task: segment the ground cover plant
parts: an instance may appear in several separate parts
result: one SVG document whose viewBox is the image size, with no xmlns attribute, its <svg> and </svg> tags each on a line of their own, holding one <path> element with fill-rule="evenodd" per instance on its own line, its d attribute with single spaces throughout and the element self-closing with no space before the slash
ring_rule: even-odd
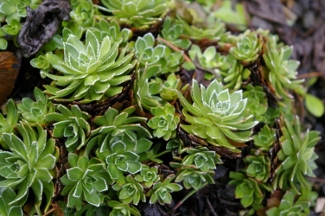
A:
<svg viewBox="0 0 325 216">
<path fill-rule="evenodd" d="M 4 61 L 1 71 L 18 72 L 27 79 L 20 91 L 27 91 L 23 98 L 10 89 L 0 97 L 3 104 L 0 115 L 0 215 L 166 215 L 187 213 L 181 206 L 202 190 L 217 196 L 205 213 L 226 215 L 230 212 L 252 215 L 308 215 L 317 198 L 308 177 L 313 177 L 317 156 L 314 149 L 320 138 L 319 132 L 304 127 L 294 106 L 295 99 L 311 98 L 319 104 L 318 100 L 307 93 L 302 80 L 297 78 L 298 61 L 291 59 L 293 48 L 280 41 L 277 35 L 271 34 L 267 29 L 249 30 L 234 33 L 227 30 L 220 9 L 211 14 L 208 10 L 210 1 L 198 1 L 194 4 L 188 1 L 120 0 L 107 1 L 73 0 L 48 1 L 32 0 L 0 0 L 0 14 L 1 20 L 0 41 L 1 57 Z M 321 102 L 318 109 L 323 110 Z"/>
</svg>

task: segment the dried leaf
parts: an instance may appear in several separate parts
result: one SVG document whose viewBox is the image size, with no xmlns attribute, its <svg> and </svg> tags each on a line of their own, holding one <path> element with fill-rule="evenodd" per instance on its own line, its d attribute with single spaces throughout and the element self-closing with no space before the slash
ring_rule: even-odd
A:
<svg viewBox="0 0 325 216">
<path fill-rule="evenodd" d="M 11 52 L 0 52 L 0 106 L 6 102 L 7 98 L 10 94 L 14 87 L 15 81 L 18 75 L 20 68 L 21 64 L 21 60 L 17 57 Z"/>
</svg>

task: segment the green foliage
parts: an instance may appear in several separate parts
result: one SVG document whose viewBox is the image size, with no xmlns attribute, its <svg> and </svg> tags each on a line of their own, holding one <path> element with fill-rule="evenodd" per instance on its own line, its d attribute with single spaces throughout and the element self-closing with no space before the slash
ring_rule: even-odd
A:
<svg viewBox="0 0 325 216">
<path fill-rule="evenodd" d="M 119 184 L 115 184 L 112 186 L 114 190 L 118 191 L 118 194 L 119 200 L 123 202 L 124 203 L 131 203 L 131 201 L 134 205 L 138 205 L 139 201 L 145 202 L 146 200 L 145 194 L 144 193 L 144 189 L 142 185 L 138 182 L 130 175 L 129 175 L 125 177 L 125 182 L 121 187 Z"/>
<path fill-rule="evenodd" d="M 149 79 L 156 75 L 154 74 L 159 74 L 161 70 L 160 66 L 156 65 L 151 65 L 150 67 L 148 63 L 147 62 L 142 72 L 139 68 L 136 72 L 136 77 L 137 77 L 134 84 L 134 97 L 136 101 L 137 105 L 142 112 L 144 107 L 146 110 L 150 110 L 150 108 L 158 106 L 160 106 L 162 102 L 163 102 L 161 98 L 155 95 L 155 93 L 159 94 L 160 87 L 159 83 L 154 83 L 150 82 L 149 84 Z M 153 86 L 158 87 L 156 92 L 152 90 L 154 90 Z"/>
<path fill-rule="evenodd" d="M 263 127 L 258 134 L 253 136 L 254 144 L 255 146 L 259 147 L 259 149 L 266 151 L 268 151 L 273 145 L 275 141 L 275 136 L 274 138 L 275 131 L 272 127 L 271 129 L 267 124 L 263 126 Z"/>
<path fill-rule="evenodd" d="M 123 0 L 103 0 L 102 2 L 104 6 L 108 8 L 114 15 L 111 19 L 117 19 L 120 23 L 127 24 L 137 27 L 145 26 L 153 24 L 158 21 L 162 20 L 161 16 L 168 11 L 168 2 L 161 0 L 127 0 L 129 1 Z"/>
<path fill-rule="evenodd" d="M 263 44 L 262 41 L 262 37 L 259 35 L 246 30 L 246 32 L 238 36 L 236 42 L 236 46 L 230 48 L 229 52 L 238 60 L 245 64 L 249 64 L 257 60 Z"/>
<path fill-rule="evenodd" d="M 150 196 L 150 200 L 149 203 L 152 204 L 156 203 L 157 201 L 162 205 L 166 204 L 170 204 L 172 202 L 172 198 L 171 193 L 174 192 L 180 191 L 182 188 L 183 187 L 176 183 L 171 183 L 171 182 L 175 177 L 175 175 L 171 174 L 164 179 L 164 181 L 155 183 L 153 186 L 153 189 L 148 192 L 146 196 Z"/>
<path fill-rule="evenodd" d="M 182 87 L 182 83 L 179 77 L 177 76 L 173 73 L 171 73 L 171 75 L 170 73 L 165 81 L 164 81 L 159 78 L 156 78 L 157 82 L 160 84 L 161 88 L 159 94 L 161 98 L 167 101 L 172 101 L 178 99 L 177 92 L 179 90 L 183 92 L 183 91 L 187 90 L 188 86 L 189 85 L 186 85 Z"/>
<path fill-rule="evenodd" d="M 180 120 L 179 116 L 175 114 L 175 107 L 168 103 L 163 107 L 154 107 L 150 109 L 150 111 L 153 115 L 153 116 L 148 122 L 148 126 L 154 130 L 153 133 L 154 136 L 159 138 L 161 137 L 166 141 L 176 136 L 176 129 L 178 124 Z"/>
<path fill-rule="evenodd" d="M 268 108 L 268 104 L 266 99 L 266 95 L 264 92 L 262 87 L 260 86 L 254 86 L 250 84 L 245 87 L 245 91 L 243 92 L 243 96 L 248 100 L 247 104 L 247 108 L 250 109 L 256 118 L 256 120 L 262 121 L 263 119 L 262 117 L 266 112 Z"/>
<path fill-rule="evenodd" d="M 18 111 L 16 105 L 12 99 L 10 99 L 5 105 L 2 110 L 3 114 L 6 114 L 6 119 L 0 112 L 0 142 L 1 146 L 7 149 L 8 147 L 5 143 L 2 136 L 5 133 L 10 133 L 14 131 L 14 127 L 15 128 L 19 118 Z"/>
<path fill-rule="evenodd" d="M 246 172 L 247 176 L 254 178 L 258 181 L 265 182 L 267 181 L 270 176 L 270 172 L 271 166 L 269 158 L 264 155 L 259 151 L 255 151 L 252 155 L 249 155 L 244 158 L 245 163 L 249 164 L 248 165 L 246 169 Z"/>
<path fill-rule="evenodd" d="M 135 180 L 138 182 L 142 183 L 143 186 L 147 188 L 151 187 L 152 185 L 158 181 L 159 181 L 160 178 L 158 174 L 158 168 L 156 167 L 150 167 L 146 165 L 142 165 L 142 169 L 141 169 L 140 173 L 135 176 Z"/>
<path fill-rule="evenodd" d="M 180 182 L 182 181 L 185 188 L 188 189 L 192 188 L 196 190 L 200 189 L 205 183 L 209 183 L 211 184 L 215 183 L 213 179 L 213 171 L 207 172 L 203 172 L 200 170 L 195 169 L 191 168 L 181 169 L 180 171 L 177 175 L 175 182 Z"/>
<path fill-rule="evenodd" d="M 301 84 L 304 80 L 296 80 L 296 76 L 297 72 L 296 71 L 299 65 L 299 62 L 288 58 L 292 55 L 293 48 L 288 46 L 277 46 L 277 40 L 275 36 L 269 36 L 268 39 L 266 49 L 264 50 L 263 59 L 265 62 L 267 68 L 268 69 L 264 71 L 266 79 L 270 82 L 275 89 L 275 95 L 279 98 L 289 99 L 293 97 L 288 93 L 288 88 L 301 94 L 305 91 L 302 88 Z"/>
<path fill-rule="evenodd" d="M 181 36 L 183 32 L 183 26 L 181 22 L 176 20 L 176 21 L 173 20 L 169 17 L 167 17 L 164 22 L 162 27 L 161 34 L 162 38 L 175 45 L 184 49 L 188 49 L 191 44 L 191 42 L 189 39 L 185 39 L 181 38 Z"/>
<path fill-rule="evenodd" d="M 53 177 L 52 170 L 54 169 L 58 154 L 58 150 L 55 146 L 55 142 L 53 138 L 47 139 L 47 132 L 40 125 L 36 125 L 36 131 L 28 124 L 23 122 L 17 125 L 17 129 L 21 138 L 12 133 L 4 133 L 2 136 L 5 143 L 10 149 L 7 151 L 0 150 L 0 174 L 2 178 L 0 182 L 0 187 L 10 188 L 18 191 L 16 196 L 10 201 L 9 205 L 17 204 L 22 205 L 27 200 L 30 192 L 33 192 L 34 202 L 39 205 L 42 203 L 45 207 L 47 209 L 54 194 L 54 186 L 52 181 Z"/>
<path fill-rule="evenodd" d="M 63 105 L 59 104 L 56 109 L 60 112 L 50 113 L 45 117 L 48 122 L 56 122 L 52 125 L 54 126 L 53 132 L 53 136 L 57 138 L 65 138 L 65 145 L 67 149 L 71 152 L 84 146 L 86 142 L 86 137 L 90 132 L 90 126 L 87 120 L 91 117 L 88 113 L 81 111 L 77 105 L 72 105 L 70 109 Z"/>
<path fill-rule="evenodd" d="M 10 188 L 0 187 L 0 215 L 5 216 L 9 216 L 13 215 L 18 216 L 23 216 L 23 212 L 21 206 L 13 204 L 10 204 L 12 200 L 14 200 L 16 196 L 15 192 Z"/>
<path fill-rule="evenodd" d="M 175 72 L 178 71 L 183 59 L 183 52 L 177 52 L 173 51 L 167 46 L 161 44 L 155 45 L 155 38 L 152 33 L 148 33 L 142 37 L 138 37 L 135 43 L 135 55 L 139 60 L 140 66 L 144 67 L 147 62 L 150 65 L 159 65 L 161 68 L 161 73 Z M 157 70 L 157 75 L 159 74 Z"/>
<path fill-rule="evenodd" d="M 240 203 L 241 203 L 243 207 L 247 208 L 247 207 L 251 206 L 255 209 L 259 209 L 261 206 L 264 196 L 264 191 L 263 184 L 259 183 L 254 179 L 246 176 L 246 175 L 240 172 L 230 172 L 229 176 L 232 180 L 228 183 L 231 185 L 235 185 L 236 186 L 235 195 L 237 199 L 240 199 Z"/>
<path fill-rule="evenodd" d="M 195 168 L 200 170 L 205 173 L 209 171 L 209 170 L 213 170 L 216 169 L 216 163 L 221 163 L 221 161 L 217 154 L 213 151 L 208 150 L 206 147 L 202 147 L 198 148 L 185 148 L 181 151 L 189 153 L 184 157 L 182 161 L 182 165 L 189 167 L 194 166 Z"/>
<path fill-rule="evenodd" d="M 231 144 L 229 140 L 240 143 L 250 141 L 252 132 L 250 129 L 258 123 L 253 120 L 253 115 L 251 115 L 245 110 L 247 101 L 248 100 L 242 97 L 242 91 L 236 91 L 231 94 L 229 93 L 229 89 L 225 89 L 222 84 L 214 80 L 206 89 L 202 84 L 200 89 L 197 82 L 193 79 L 191 93 L 193 104 L 191 104 L 179 93 L 179 98 L 183 108 L 182 112 L 185 119 L 189 124 L 181 124 L 181 128 L 187 132 L 195 135 L 205 140 L 209 143 L 213 145 L 226 147 L 233 151 L 238 152 L 239 150 Z"/>
<path fill-rule="evenodd" d="M 53 103 L 50 101 L 48 96 L 43 93 L 40 89 L 36 87 L 34 90 L 34 93 L 35 101 L 29 98 L 23 98 L 21 102 L 17 104 L 18 109 L 22 116 L 29 124 L 34 125 L 38 123 L 44 126 L 49 124 L 45 116 L 56 111 L 55 110 Z"/>
<path fill-rule="evenodd" d="M 280 138 L 281 149 L 277 154 L 279 161 L 281 161 L 280 165 L 276 168 L 275 173 L 275 177 L 273 181 L 273 186 L 274 188 L 278 187 L 285 190 L 289 190 L 289 188 L 295 189 L 295 192 L 299 194 L 303 187 L 308 187 L 308 184 L 305 175 L 310 176 L 315 176 L 313 170 L 317 167 L 314 160 L 318 157 L 314 151 L 314 147 L 320 139 L 319 132 L 315 131 L 308 131 L 303 135 L 301 131 L 300 121 L 297 116 L 293 124 L 287 120 L 282 118 L 281 123 L 282 125 L 281 130 L 283 135 Z"/>
<path fill-rule="evenodd" d="M 103 144 L 100 149 L 98 149 L 96 153 L 100 159 L 106 162 L 107 166 L 107 170 L 111 178 L 119 183 L 124 182 L 124 173 L 136 174 L 142 169 L 142 165 L 140 161 L 147 159 L 145 156 L 146 152 L 151 148 L 152 142 L 145 138 L 138 139 L 135 137 L 130 138 L 129 136 L 118 135 L 113 137 L 109 140 L 104 140 Z"/>
<path fill-rule="evenodd" d="M 59 101 L 64 100 L 71 101 L 76 100 L 80 100 L 85 103 L 101 100 L 115 95 L 121 93 L 123 87 L 121 85 L 131 78 L 129 74 L 136 62 L 133 58 L 133 53 L 127 53 L 127 47 L 119 51 L 119 43 L 115 42 L 108 36 L 101 38 L 99 35 L 101 31 L 95 30 L 87 30 L 84 43 L 75 35 L 70 34 L 66 42 L 63 42 L 64 48 L 64 54 L 63 58 L 53 53 L 47 53 L 46 57 L 52 66 L 61 73 L 56 74 L 44 73 L 43 76 L 46 76 L 53 80 L 52 85 L 45 85 L 46 91 L 44 92 L 51 94 L 53 98 Z"/>
<path fill-rule="evenodd" d="M 297 105 L 301 100 L 292 101 L 291 90 L 305 98 L 306 108 L 313 114 L 320 117 L 323 113 L 323 104 L 306 93 L 297 77 L 298 62 L 290 59 L 292 48 L 281 43 L 266 30 L 226 33 L 225 22 L 232 21 L 236 28 L 245 27 L 241 4 L 236 4 L 233 10 L 229 1 L 218 4 L 212 0 L 183 1 L 141 0 L 103 0 L 98 3 L 91 0 L 71 0 L 70 19 L 58 23 L 59 28 L 54 36 L 29 60 L 35 72 L 39 72 L 43 81 L 37 81 L 37 86 L 44 86 L 45 90 L 34 88 L 34 97 L 15 102 L 11 98 L 2 108 L 0 116 L 0 215 L 39 215 L 58 214 L 82 216 L 105 215 L 115 216 L 126 215 L 139 215 L 147 210 L 146 205 L 155 204 L 158 210 L 161 205 L 179 203 L 165 207 L 169 213 L 179 214 L 176 209 L 190 196 L 209 184 L 216 184 L 219 189 L 227 182 L 235 187 L 235 196 L 245 209 L 246 214 L 291 215 L 308 215 L 310 207 L 316 198 L 308 179 L 316 168 L 314 148 L 320 138 L 318 132 L 312 131 L 302 132 L 298 120 L 294 120 L 294 113 L 300 113 Z M 26 16 L 26 5 L 35 10 L 41 0 L 2 0 L 0 4 L 0 49 L 5 49 L 10 44 L 9 52 L 13 52 L 17 43 L 17 38 Z M 29 95 L 30 80 L 26 79 L 26 86 L 21 87 Z M 17 56 L 22 62 L 21 72 L 25 67 L 26 58 Z M 17 101 L 21 95 L 19 90 L 12 93 Z M 221 162 L 225 172 L 218 173 Z M 41 26 L 46 27 L 48 23 L 41 22 Z M 13 69 L 18 64 L 11 61 Z M 278 193 L 281 189 L 285 197 Z M 57 16 L 55 11 L 49 15 Z"/>
<path fill-rule="evenodd" d="M 321 117 L 324 113 L 324 105 L 322 101 L 316 97 L 310 94 L 306 94 L 305 99 L 306 97 L 305 103 L 307 110 L 312 114 L 317 117 Z"/>
<path fill-rule="evenodd" d="M 212 14 L 209 15 L 204 17 L 206 19 L 202 20 L 201 14 L 197 14 L 197 12 L 190 9 L 188 10 L 189 14 L 185 13 L 184 17 L 178 17 L 178 18 L 182 25 L 184 30 L 184 35 L 197 40 L 203 39 L 218 40 L 225 32 L 225 25 L 221 20 L 217 18 Z"/>
<path fill-rule="evenodd" d="M 280 215 L 287 216 L 294 215 L 301 216 L 305 216 L 310 215 L 310 208 L 317 197 L 317 193 L 310 191 L 306 188 L 304 193 L 299 197 L 297 197 L 297 193 L 292 189 L 287 191 L 284 195 L 280 202 L 280 206 L 270 208 L 267 212 L 266 211 L 267 216 L 276 216 Z"/>
<path fill-rule="evenodd" d="M 68 207 L 76 207 L 78 211 L 82 206 L 83 198 L 91 205 L 99 207 L 102 202 L 103 202 L 104 196 L 102 192 L 108 190 L 108 183 L 111 183 L 110 179 L 105 169 L 104 165 L 101 161 L 94 157 L 90 159 L 86 156 L 79 156 L 73 153 L 69 153 L 68 160 L 70 167 L 65 175 L 60 178 L 60 180 L 64 186 L 64 188 L 62 191 L 62 195 L 68 195 L 68 199 L 67 204 Z"/>
<path fill-rule="evenodd" d="M 133 206 L 130 206 L 130 205 L 118 202 L 119 201 L 111 200 L 113 201 L 108 201 L 108 206 L 112 207 L 114 209 L 110 212 L 109 216 L 129 216 L 133 215 L 135 216 L 139 216 L 141 215 L 139 211 Z"/>
</svg>

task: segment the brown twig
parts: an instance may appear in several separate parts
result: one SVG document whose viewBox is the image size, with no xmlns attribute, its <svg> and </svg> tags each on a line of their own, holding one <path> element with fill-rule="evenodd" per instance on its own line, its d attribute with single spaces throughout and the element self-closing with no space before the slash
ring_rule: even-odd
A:
<svg viewBox="0 0 325 216">
<path fill-rule="evenodd" d="M 320 77 L 324 76 L 324 73 L 322 72 L 308 72 L 310 73 L 306 73 L 297 75 L 298 80 L 299 79 L 302 79 L 316 77 Z"/>
<path fill-rule="evenodd" d="M 161 42 L 165 44 L 173 50 L 178 52 L 181 51 L 182 51 L 182 50 L 175 46 L 171 43 L 168 41 L 164 39 L 159 36 L 158 36 L 157 40 L 160 42 Z M 184 53 L 183 54 L 184 60 L 187 62 L 192 62 L 190 58 Z"/>
</svg>

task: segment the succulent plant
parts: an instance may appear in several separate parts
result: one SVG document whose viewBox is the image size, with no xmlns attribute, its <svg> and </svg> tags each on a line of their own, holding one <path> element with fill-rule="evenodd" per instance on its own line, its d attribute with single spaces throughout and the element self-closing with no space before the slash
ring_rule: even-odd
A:
<svg viewBox="0 0 325 216">
<path fill-rule="evenodd" d="M 5 216 L 9 216 L 13 215 L 18 216 L 23 216 L 23 214 L 22 207 L 18 205 L 13 204 L 9 204 L 11 201 L 15 199 L 16 195 L 14 191 L 10 188 L 8 188 L 0 187 L 0 215 Z"/>
<path fill-rule="evenodd" d="M 264 151 L 268 151 L 273 145 L 275 141 L 275 135 L 274 137 L 275 131 L 272 127 L 271 129 L 266 123 L 262 128 L 257 134 L 253 136 L 254 144 L 256 146 L 260 149 Z"/>
<path fill-rule="evenodd" d="M 166 103 L 165 106 L 161 107 L 160 106 L 151 108 L 150 111 L 153 115 L 153 116 L 148 122 L 148 126 L 154 130 L 153 133 L 154 136 L 160 138 L 162 137 L 166 141 L 176 136 L 176 129 L 180 120 L 179 116 L 175 114 L 175 107 L 168 103 Z"/>
<path fill-rule="evenodd" d="M 121 93 L 123 87 L 121 85 L 131 78 L 129 74 L 135 65 L 136 61 L 132 60 L 133 53 L 126 54 L 128 48 L 124 48 L 119 52 L 119 43 L 113 43 L 112 39 L 108 36 L 100 38 L 98 30 L 87 30 L 84 44 L 80 39 L 71 33 L 64 44 L 64 55 L 63 59 L 57 55 L 52 53 L 47 53 L 46 57 L 53 67 L 61 73 L 57 74 L 43 73 L 43 76 L 46 76 L 53 80 L 52 85 L 45 85 L 46 91 L 44 92 L 51 94 L 51 98 L 58 100 L 68 100 L 66 101 L 80 100 L 85 103 L 101 100 L 115 95 Z"/>
<path fill-rule="evenodd" d="M 163 80 L 157 77 L 156 79 L 159 84 L 160 84 L 161 88 L 159 91 L 159 94 L 161 98 L 167 101 L 172 101 L 177 99 L 178 98 L 177 93 L 177 91 L 179 91 L 183 92 L 187 90 L 189 86 L 190 85 L 186 85 L 182 87 L 182 82 L 180 78 L 176 75 L 173 73 L 172 73 L 168 75 L 167 79 L 163 81 Z"/>
<path fill-rule="evenodd" d="M 187 132 L 206 140 L 209 143 L 213 145 L 226 147 L 233 151 L 237 152 L 239 151 L 230 141 L 241 143 L 246 142 L 252 139 L 251 136 L 252 132 L 250 129 L 258 123 L 253 120 L 253 115 L 248 114 L 246 108 L 247 99 L 242 97 L 242 91 L 236 91 L 231 94 L 229 93 L 229 89 L 225 89 L 222 84 L 216 80 L 212 81 L 206 89 L 202 84 L 200 89 L 197 81 L 193 80 L 191 93 L 193 104 L 190 104 L 179 92 L 179 99 L 183 107 L 182 111 L 185 121 L 189 124 L 181 124 L 181 128 Z"/>
<path fill-rule="evenodd" d="M 140 162 L 143 157 L 139 157 L 145 154 L 151 148 L 152 142 L 145 138 L 136 139 L 136 137 L 131 138 L 122 135 L 118 135 L 113 137 L 109 140 L 105 139 L 101 148 L 97 150 L 97 154 L 100 159 L 106 162 L 107 170 L 109 174 L 112 179 L 119 183 L 124 182 L 124 173 L 136 174 L 141 171 L 142 165 Z M 146 159 L 144 156 L 144 161 Z"/>
<path fill-rule="evenodd" d="M 17 129 L 22 139 L 12 133 L 4 133 L 2 136 L 5 143 L 9 147 L 10 151 L 6 151 L 0 150 L 0 177 L 1 175 L 0 187 L 10 188 L 16 190 L 17 190 L 17 195 L 10 201 L 9 205 L 16 204 L 22 205 L 28 197 L 30 192 L 33 191 L 34 202 L 40 206 L 42 204 L 47 209 L 54 194 L 54 186 L 52 181 L 53 177 L 51 173 L 55 166 L 58 155 L 58 150 L 55 146 L 55 142 L 53 138 L 47 139 L 47 132 L 38 125 L 36 125 L 36 131 L 28 124 L 24 122 L 17 125 Z"/>
<path fill-rule="evenodd" d="M 73 153 L 69 153 L 68 157 L 68 161 L 70 166 L 67 170 L 66 174 L 60 178 L 60 180 L 64 186 L 64 187 L 61 193 L 63 195 L 68 195 L 67 204 L 68 207 L 76 207 L 78 211 L 82 206 L 83 199 L 87 201 L 91 205 L 99 207 L 104 200 L 104 196 L 102 192 L 108 190 L 108 184 L 112 183 L 105 169 L 104 163 L 94 157 L 90 159 L 86 156 L 79 156 Z"/>
<path fill-rule="evenodd" d="M 176 183 L 171 183 L 171 181 L 175 178 L 175 174 L 171 174 L 164 179 L 164 181 L 155 183 L 153 186 L 153 189 L 148 192 L 146 196 L 150 196 L 150 200 L 149 203 L 152 204 L 156 203 L 158 201 L 160 205 L 169 204 L 171 204 L 172 200 L 172 198 L 171 193 L 174 192 L 180 191 L 182 188 L 183 187 Z"/>
<path fill-rule="evenodd" d="M 103 0 L 102 3 L 108 10 L 112 12 L 114 16 L 112 18 L 117 20 L 121 23 L 127 24 L 131 25 L 135 27 L 139 27 L 153 24 L 158 21 L 162 21 L 162 17 L 168 10 L 168 2 L 161 0 L 133 0 L 129 1 L 123 0 L 114 0 L 110 1 L 106 0 Z"/>
<path fill-rule="evenodd" d="M 158 95 L 160 88 L 161 90 L 160 84 L 156 82 L 154 83 L 149 83 L 149 79 L 156 75 L 157 74 L 159 74 L 161 70 L 160 66 L 154 65 L 149 66 L 149 65 L 147 62 L 143 70 L 138 69 L 136 73 L 137 73 L 136 79 L 134 83 L 134 89 L 133 87 L 134 97 L 135 101 L 141 111 L 143 111 L 143 108 L 149 110 L 153 107 L 155 107 L 160 106 L 163 102 L 163 101 L 160 97 L 155 95 L 157 93 Z M 155 86 L 157 91 L 152 92 L 152 84 Z"/>
<path fill-rule="evenodd" d="M 263 40 L 261 35 L 251 32 L 249 30 L 238 36 L 236 42 L 235 46 L 231 47 L 229 51 L 236 59 L 240 61 L 244 64 L 247 65 L 252 63 L 257 60 L 261 51 L 262 46 L 263 44 Z"/>
<path fill-rule="evenodd" d="M 114 200 L 108 201 L 108 205 L 114 209 L 110 212 L 109 216 L 129 216 L 133 215 L 134 216 L 139 216 L 141 215 L 139 211 L 133 206 L 129 206 L 131 205 L 123 203 Z"/>
<path fill-rule="evenodd" d="M 70 1 L 71 3 L 72 10 L 70 13 L 71 20 L 69 22 L 73 23 L 73 25 L 75 25 L 83 27 L 88 27 L 93 26 L 95 20 L 94 19 L 95 12 L 96 10 L 91 0 L 72 0 Z"/>
<path fill-rule="evenodd" d="M 22 116 L 29 124 L 34 125 L 38 123 L 44 126 L 48 125 L 48 123 L 49 123 L 45 117 L 47 114 L 54 113 L 55 109 L 53 103 L 50 101 L 48 96 L 43 93 L 40 89 L 36 87 L 34 90 L 34 96 L 36 101 L 31 100 L 33 99 L 27 98 L 23 98 L 21 102 L 17 104 L 18 109 Z"/>
<path fill-rule="evenodd" d="M 280 165 L 276 168 L 273 183 L 274 188 L 278 187 L 285 190 L 292 188 L 299 194 L 301 189 L 308 186 L 305 176 L 315 176 L 313 171 L 317 166 L 315 163 L 315 159 L 318 157 L 314 151 L 314 147 L 320 139 L 319 132 L 317 131 L 308 131 L 304 134 L 302 134 L 299 119 L 297 116 L 294 123 L 292 123 L 287 120 L 282 118 L 281 123 L 281 130 L 283 135 L 280 137 L 280 141 L 281 149 L 277 155 L 279 161 L 281 161 Z"/>
<path fill-rule="evenodd" d="M 191 44 L 191 42 L 189 39 L 185 39 L 181 38 L 181 36 L 183 32 L 183 27 L 180 21 L 174 20 L 170 17 L 166 17 L 166 19 L 165 19 L 160 33 L 162 38 L 163 38 L 174 45 L 183 49 L 188 49 Z"/>
<path fill-rule="evenodd" d="M 221 161 L 217 154 L 213 151 L 208 150 L 206 147 L 202 147 L 198 148 L 186 148 L 182 149 L 182 152 L 186 152 L 189 154 L 184 157 L 181 164 L 188 167 L 193 166 L 198 169 L 205 173 L 206 173 L 210 170 L 212 170 L 216 169 L 216 163 L 221 163 Z"/>
<path fill-rule="evenodd" d="M 269 158 L 262 153 L 258 150 L 256 150 L 256 151 L 245 157 L 244 160 L 247 165 L 246 171 L 246 175 L 250 177 L 254 178 L 259 182 L 265 182 L 269 179 L 271 172 L 270 173 L 271 168 L 271 164 Z"/>
<path fill-rule="evenodd" d="M 136 175 L 134 179 L 138 182 L 142 183 L 144 187 L 148 188 L 152 186 L 155 182 L 159 181 L 160 178 L 158 174 L 158 168 L 156 167 L 150 167 L 146 165 L 142 165 L 142 168 L 139 174 Z"/>
<path fill-rule="evenodd" d="M 298 80 L 296 76 L 297 72 L 296 71 L 299 65 L 299 62 L 295 60 L 289 59 L 291 55 L 293 50 L 292 45 L 291 47 L 285 46 L 278 46 L 276 36 L 270 36 L 267 41 L 266 48 L 264 51 L 263 58 L 267 68 L 263 75 L 265 79 L 269 81 L 275 90 L 275 95 L 279 98 L 289 99 L 293 97 L 288 92 L 289 89 L 297 92 L 298 93 L 305 92 L 302 88 L 301 84 L 304 80 Z"/>
<path fill-rule="evenodd" d="M 91 117 L 88 113 L 81 111 L 77 105 L 72 105 L 70 110 L 63 105 L 59 104 L 56 109 L 60 112 L 50 113 L 45 117 L 48 122 L 56 122 L 52 125 L 54 126 L 53 132 L 53 136 L 57 138 L 65 138 L 65 144 L 67 148 L 71 152 L 78 148 L 79 149 L 86 144 L 86 136 L 90 134 L 90 126 L 87 120 Z"/>
<path fill-rule="evenodd" d="M 3 110 L 2 108 L 3 114 L 6 114 L 6 119 L 0 112 L 0 142 L 1 146 L 7 149 L 8 147 L 5 143 L 2 136 L 5 133 L 10 133 L 14 132 L 14 128 L 15 128 L 19 118 L 18 111 L 15 103 L 11 98 L 5 105 Z"/>
<path fill-rule="evenodd" d="M 104 19 L 100 19 L 97 24 L 99 29 L 100 29 L 102 34 L 104 35 L 108 35 L 113 41 L 120 44 L 120 47 L 125 47 L 132 36 L 132 31 L 129 29 L 125 28 L 121 29 L 121 26 L 114 20 L 113 20 L 109 22 Z"/>
<path fill-rule="evenodd" d="M 98 126 L 96 129 L 92 130 L 90 136 L 90 140 L 87 144 L 86 149 L 86 155 L 97 145 L 101 146 L 104 140 L 108 140 L 112 137 L 120 135 L 121 136 L 126 136 L 130 139 L 134 139 L 134 142 L 136 142 L 137 136 L 151 138 L 151 133 L 145 128 L 140 124 L 148 119 L 137 115 L 136 117 L 134 113 L 136 109 L 134 105 L 120 111 L 112 107 L 109 107 L 104 114 L 105 115 L 95 117 L 94 120 L 95 125 Z"/>
<path fill-rule="evenodd" d="M 279 206 L 273 207 L 266 211 L 266 215 L 269 216 L 276 216 L 280 215 L 287 216 L 294 215 L 301 216 L 305 216 L 310 215 L 310 208 L 317 197 L 317 193 L 313 192 L 306 188 L 305 192 L 301 195 L 302 196 L 297 197 L 297 193 L 292 189 L 288 190 L 284 195 L 279 203 Z"/>
<path fill-rule="evenodd" d="M 213 175 L 214 173 L 212 170 L 208 172 L 204 172 L 200 170 L 191 168 L 184 168 L 186 169 L 181 169 L 177 175 L 175 182 L 182 182 L 185 188 L 188 189 L 192 188 L 196 190 L 200 189 L 205 183 L 209 183 L 211 184 L 215 183 L 213 179 Z"/>
<path fill-rule="evenodd" d="M 36 68 L 40 69 L 41 73 L 45 74 L 48 73 L 51 68 L 52 68 L 51 65 L 47 59 L 46 56 L 41 54 L 42 55 L 39 55 L 31 60 L 30 63 L 34 68 Z"/>
<path fill-rule="evenodd" d="M 236 185 L 235 195 L 236 199 L 240 199 L 240 203 L 241 203 L 243 207 L 247 208 L 247 207 L 251 206 L 255 209 L 257 209 L 261 208 L 261 204 L 263 200 L 264 197 L 263 188 L 262 189 L 263 184 L 258 183 L 256 180 L 246 176 L 246 175 L 240 172 L 230 172 L 229 176 L 232 180 L 228 183 L 231 185 Z"/>
<path fill-rule="evenodd" d="M 148 33 L 142 37 L 138 37 L 135 43 L 135 55 L 139 60 L 139 61 L 143 67 L 148 61 L 149 65 L 156 64 L 166 64 L 166 63 L 163 58 L 163 57 L 165 53 L 166 46 L 162 45 L 159 45 L 155 46 L 155 38 L 152 33 Z"/>
<path fill-rule="evenodd" d="M 243 96 L 248 99 L 247 108 L 250 109 L 256 118 L 256 120 L 262 121 L 264 119 L 260 116 L 263 116 L 266 112 L 268 108 L 268 103 L 266 99 L 266 95 L 263 90 L 263 87 L 259 86 L 254 86 L 250 84 L 245 87 L 243 94 Z"/>
<path fill-rule="evenodd" d="M 125 181 L 126 181 L 123 185 L 115 184 L 111 187 L 116 191 L 118 191 L 118 194 L 119 200 L 123 202 L 124 203 L 132 203 L 137 206 L 140 201 L 144 202 L 146 201 L 146 197 L 145 195 L 143 186 L 138 182 L 130 175 L 129 175 L 125 177 Z"/>
<path fill-rule="evenodd" d="M 226 84 L 225 87 L 228 88 L 236 90 L 240 89 L 243 82 L 247 80 L 249 78 L 250 74 L 251 73 L 249 69 L 242 67 L 244 66 L 232 57 L 230 56 L 226 59 L 228 60 L 227 64 L 232 66 L 227 70 L 221 70 L 220 73 L 223 78 L 223 82 L 227 83 Z"/>
<path fill-rule="evenodd" d="M 189 56 L 194 62 L 197 61 L 200 65 L 202 67 L 206 69 L 212 69 L 217 67 L 217 61 L 214 61 L 214 60 L 217 56 L 216 48 L 213 46 L 209 46 L 209 47 L 205 49 L 203 53 L 198 45 L 193 44 L 191 47 L 191 49 L 189 51 Z"/>
<path fill-rule="evenodd" d="M 212 14 L 206 16 L 204 20 L 200 19 L 201 20 L 197 20 L 197 16 L 198 17 L 202 18 L 201 14 L 199 15 L 194 11 L 193 10 L 188 14 L 191 14 L 193 18 L 192 17 L 192 21 L 188 22 L 187 17 L 178 17 L 178 20 L 181 21 L 183 28 L 184 35 L 197 40 L 203 39 L 218 40 L 225 32 L 225 24 L 221 22 L 221 20 L 217 18 Z"/>
</svg>

